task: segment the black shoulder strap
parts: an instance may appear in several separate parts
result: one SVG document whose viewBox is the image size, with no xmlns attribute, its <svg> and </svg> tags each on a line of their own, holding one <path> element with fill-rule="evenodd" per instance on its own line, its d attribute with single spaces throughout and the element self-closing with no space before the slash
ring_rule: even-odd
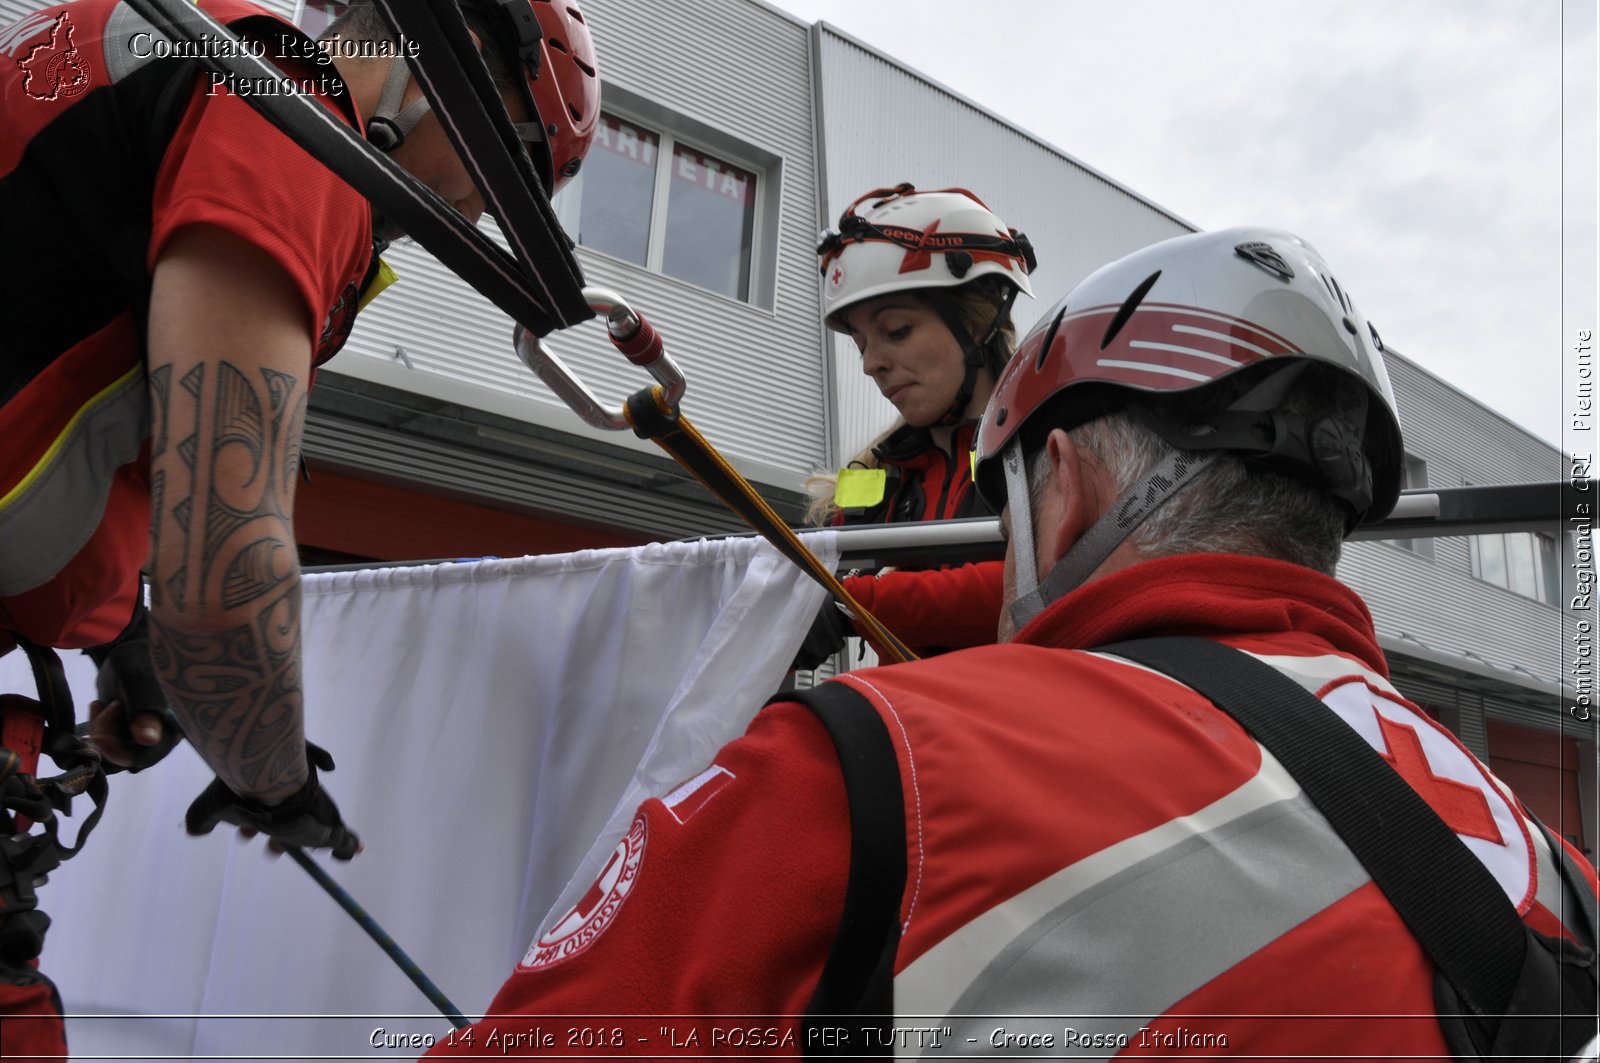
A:
<svg viewBox="0 0 1600 1063">
<path fill-rule="evenodd" d="M 875 708 L 857 691 L 844 683 L 830 682 L 810 689 L 786 691 L 774 700 L 795 701 L 808 706 L 824 724 L 836 748 L 844 776 L 851 821 L 851 863 L 844 909 L 829 957 L 807 1009 L 802 1046 L 808 1055 L 892 1055 L 890 1031 L 894 1022 L 893 979 L 900 934 L 900 913 L 907 872 L 904 800 L 896 755 L 887 729 Z M 820 1037 L 822 1027 L 844 1028 L 849 1037 Z"/>
<path fill-rule="evenodd" d="M 1131 641 L 1097 648 L 1168 674 L 1206 697 L 1234 718 L 1283 765 L 1363 865 L 1461 999 L 1483 1016 L 1504 1016 L 1521 974 L 1528 936 L 1524 925 L 1492 876 L 1424 800 L 1352 729 L 1313 695 L 1266 664 L 1242 652 L 1207 639 L 1174 637 Z"/>
</svg>

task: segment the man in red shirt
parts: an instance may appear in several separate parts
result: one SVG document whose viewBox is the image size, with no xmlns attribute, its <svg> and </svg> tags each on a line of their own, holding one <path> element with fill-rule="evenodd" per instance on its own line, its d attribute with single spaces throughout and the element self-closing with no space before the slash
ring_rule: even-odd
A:
<svg viewBox="0 0 1600 1063">
<path fill-rule="evenodd" d="M 1041 319 L 1002 375 L 979 430 L 977 482 L 1009 533 L 1001 643 L 840 677 L 854 720 L 870 720 L 899 776 L 870 801 L 853 763 L 868 747 L 839 740 L 840 723 L 780 694 L 702 773 L 642 807 L 592 891 L 540 933 L 478 1024 L 441 1038 L 434 1055 L 504 1052 L 554 1031 L 565 1051 L 649 1056 L 855 1054 L 1231 1055 L 1243 1058 L 1447 1058 L 1452 1054 L 1436 1012 L 1433 959 L 1285 767 L 1229 715 L 1178 681 L 1095 647 L 1146 636 L 1194 635 L 1245 651 L 1300 685 L 1392 764 L 1483 865 L 1528 927 L 1592 945 L 1579 902 L 1595 888 L 1593 868 L 1561 873 L 1564 851 L 1470 752 L 1394 689 L 1365 603 L 1332 576 L 1343 539 L 1357 523 L 1382 519 L 1397 499 L 1403 449 L 1378 337 L 1317 253 L 1290 233 L 1246 229 L 1190 235 L 1149 247 L 1097 271 Z M 864 1009 L 891 1022 L 865 1043 L 847 1025 L 804 1021 Z M 857 900 L 889 882 L 883 950 Z M 905 841 L 885 859 L 880 834 L 860 829 L 874 812 L 889 816 Z M 889 875 L 868 873 L 875 853 Z"/>
<path fill-rule="evenodd" d="M 108 761 L 140 767 L 174 740 L 164 705 L 218 778 L 189 811 L 191 833 L 228 821 L 348 860 L 360 847 L 316 779 L 332 762 L 306 743 L 302 713 L 299 566 L 291 514 L 311 371 L 340 349 L 377 270 L 373 214 L 367 202 L 207 72 L 123 2 L 80 0 L 38 10 L 0 32 L 0 204 L 12 266 L 0 297 L 7 333 L 0 387 L 0 654 L 20 643 L 49 648 L 101 647 L 102 674 L 146 693 L 127 709 L 113 696 L 94 706 L 93 732 Z M 485 206 L 388 29 L 370 6 L 353 8 L 317 42 L 246 0 L 202 0 L 205 9 L 260 55 L 474 222 Z M 576 5 L 516 0 L 464 0 L 464 11 L 514 120 L 538 131 L 527 145 L 549 192 L 578 169 L 599 111 L 593 49 Z M 0 876 L 0 1011 L 44 1007 L 52 991 L 31 965 L 48 922 L 33 906 L 28 868 Z M 6 1024 L 7 1055 L 61 1047 L 43 1024 Z M 33 772 L 25 756 L 5 763 L 8 778 Z M 144 614 L 141 568 L 147 573 L 151 604 Z"/>
</svg>

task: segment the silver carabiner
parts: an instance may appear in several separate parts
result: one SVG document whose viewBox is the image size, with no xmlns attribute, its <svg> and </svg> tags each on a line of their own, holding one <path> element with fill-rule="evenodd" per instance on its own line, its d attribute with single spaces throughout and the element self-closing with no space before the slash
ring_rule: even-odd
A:
<svg viewBox="0 0 1600 1063">
<path fill-rule="evenodd" d="M 663 400 L 668 410 L 675 411 L 686 389 L 686 379 L 665 350 L 659 333 L 616 292 L 598 287 L 582 289 L 590 308 L 604 318 L 609 339 L 629 361 L 647 370 L 663 389 Z M 613 412 L 606 409 L 592 393 L 539 338 L 529 333 L 519 324 L 514 331 L 514 345 L 519 358 L 586 423 L 602 429 L 617 430 L 632 428 L 621 405 Z"/>
</svg>

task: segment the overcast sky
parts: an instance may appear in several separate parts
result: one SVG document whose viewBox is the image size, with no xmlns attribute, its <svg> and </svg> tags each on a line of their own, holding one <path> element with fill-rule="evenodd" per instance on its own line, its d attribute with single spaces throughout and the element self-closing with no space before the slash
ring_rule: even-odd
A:
<svg viewBox="0 0 1600 1063">
<path fill-rule="evenodd" d="M 1263 0 L 880 0 L 771 0 L 805 21 L 826 21 L 997 114 L 1204 229 L 1259 223 L 1297 231 L 1320 249 L 1388 343 L 1474 397 L 1558 446 L 1575 363 L 1569 344 L 1575 328 L 1595 325 L 1595 0 L 1346 0 L 1313 4 Z M 1569 86 L 1563 122 L 1563 69 Z"/>
</svg>

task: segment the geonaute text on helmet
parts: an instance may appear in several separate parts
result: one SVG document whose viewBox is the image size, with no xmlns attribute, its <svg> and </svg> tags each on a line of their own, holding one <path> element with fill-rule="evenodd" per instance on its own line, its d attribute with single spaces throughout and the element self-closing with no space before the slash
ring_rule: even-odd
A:
<svg viewBox="0 0 1600 1063">
<path fill-rule="evenodd" d="M 959 233 L 951 234 L 933 233 L 894 226 L 881 226 L 882 231 L 892 239 L 914 242 L 929 249 L 937 249 L 943 247 L 961 247 L 967 236 Z"/>
</svg>

